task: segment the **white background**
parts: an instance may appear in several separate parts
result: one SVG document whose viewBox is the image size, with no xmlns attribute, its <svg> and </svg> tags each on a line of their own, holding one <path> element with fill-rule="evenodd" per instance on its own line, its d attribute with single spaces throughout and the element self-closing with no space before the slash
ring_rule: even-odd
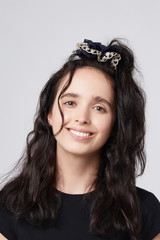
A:
<svg viewBox="0 0 160 240">
<path fill-rule="evenodd" d="M 142 77 L 141 82 L 147 94 L 146 123 L 147 128 L 146 141 L 147 163 L 145 174 L 141 177 L 137 179 L 137 185 L 152 192 L 160 199 L 160 164 L 159 153 L 160 145 L 159 141 L 160 125 L 160 111 L 159 107 L 160 99 L 160 60 L 160 4 L 159 0 L 98 0 L 83 0 L 79 1 L 73 0 L 0 0 L 0 174 L 3 174 L 10 170 L 17 161 L 25 145 L 25 139 L 29 131 L 31 131 L 33 126 L 33 120 L 40 91 L 50 75 L 60 68 L 75 47 L 77 42 L 82 42 L 84 38 L 99 41 L 105 44 L 113 38 L 118 37 L 127 39 L 129 45 L 135 53 L 137 65 L 142 73 Z"/>
</svg>

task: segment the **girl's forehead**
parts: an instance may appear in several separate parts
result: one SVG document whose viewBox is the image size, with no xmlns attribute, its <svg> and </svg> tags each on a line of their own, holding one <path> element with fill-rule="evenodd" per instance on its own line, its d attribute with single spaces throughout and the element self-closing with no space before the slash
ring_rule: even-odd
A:
<svg viewBox="0 0 160 240">
<path fill-rule="evenodd" d="M 105 94 L 113 91 L 112 83 L 110 77 L 105 74 L 101 71 L 92 67 L 85 67 L 81 68 L 77 68 L 72 78 L 71 84 L 69 86 L 66 91 L 67 92 L 71 90 L 83 93 L 87 92 L 88 94 L 93 92 L 94 93 L 100 93 Z M 62 80 L 59 90 L 61 91 L 69 79 L 69 74 L 67 74 Z"/>
</svg>

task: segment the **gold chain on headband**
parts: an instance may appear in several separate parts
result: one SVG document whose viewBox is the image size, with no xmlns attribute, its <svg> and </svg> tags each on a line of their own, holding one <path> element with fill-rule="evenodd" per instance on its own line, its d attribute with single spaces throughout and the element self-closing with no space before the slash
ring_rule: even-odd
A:
<svg viewBox="0 0 160 240">
<path fill-rule="evenodd" d="M 81 49 L 85 51 L 90 54 L 97 55 L 97 60 L 100 62 L 105 62 L 110 59 L 113 59 L 111 60 L 111 64 L 116 70 L 116 68 L 118 64 L 121 59 L 121 58 L 120 54 L 119 54 L 115 52 L 106 52 L 104 56 L 102 58 L 101 55 L 102 55 L 101 51 L 97 51 L 99 50 L 89 48 L 88 43 L 79 43 L 76 45 L 76 49 L 72 52 L 75 53 L 76 53 L 77 50 Z"/>
</svg>

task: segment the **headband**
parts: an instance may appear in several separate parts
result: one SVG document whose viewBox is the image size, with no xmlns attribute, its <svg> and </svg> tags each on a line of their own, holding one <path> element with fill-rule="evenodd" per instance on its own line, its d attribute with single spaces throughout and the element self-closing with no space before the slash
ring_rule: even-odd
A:
<svg viewBox="0 0 160 240">
<path fill-rule="evenodd" d="M 96 59 L 100 62 L 106 62 L 107 60 L 111 60 L 111 66 L 113 66 L 116 70 L 116 68 L 118 64 L 121 59 L 121 55 L 114 51 L 114 47 L 112 46 L 107 46 L 103 45 L 99 42 L 93 42 L 90 40 L 85 39 L 83 43 L 79 43 L 76 45 L 76 49 L 72 52 L 75 54 L 76 54 L 81 57 L 84 56 L 90 59 L 93 58 L 98 58 Z"/>
</svg>

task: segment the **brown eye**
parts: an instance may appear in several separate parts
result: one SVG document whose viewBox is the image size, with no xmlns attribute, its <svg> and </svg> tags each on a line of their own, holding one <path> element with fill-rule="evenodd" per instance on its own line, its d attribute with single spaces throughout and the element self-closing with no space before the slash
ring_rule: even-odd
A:
<svg viewBox="0 0 160 240">
<path fill-rule="evenodd" d="M 68 101 L 63 104 L 71 106 L 75 104 L 75 103 L 71 101 Z"/>
<path fill-rule="evenodd" d="M 101 112 L 105 112 L 107 111 L 103 108 L 99 106 L 94 107 L 99 111 Z"/>
</svg>

